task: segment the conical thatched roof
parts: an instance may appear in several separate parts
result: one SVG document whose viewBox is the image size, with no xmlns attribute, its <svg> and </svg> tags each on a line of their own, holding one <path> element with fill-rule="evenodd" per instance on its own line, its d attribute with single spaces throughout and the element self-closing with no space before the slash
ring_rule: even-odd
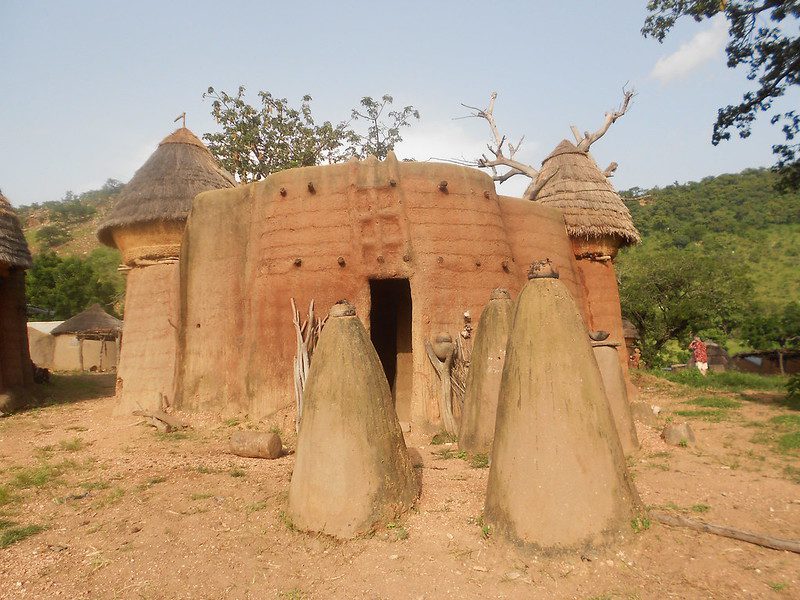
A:
<svg viewBox="0 0 800 600">
<path fill-rule="evenodd" d="M 51 331 L 51 335 L 70 334 L 97 335 L 111 335 L 121 331 L 123 323 L 119 320 L 105 312 L 99 304 L 95 303 L 89 308 L 65 321 Z"/>
<path fill-rule="evenodd" d="M 205 146 L 189 129 L 182 127 L 162 140 L 157 149 L 121 191 L 115 205 L 100 224 L 97 234 L 101 242 L 110 246 L 114 245 L 110 230 L 115 228 L 156 221 L 185 221 L 189 213 L 193 198 L 199 193 L 213 189 L 233 187 L 237 184 L 232 175 L 219 165 Z"/>
<path fill-rule="evenodd" d="M 32 267 L 32 261 L 30 252 L 18 218 L 8 200 L 0 192 L 0 263 L 19 268 L 26 269 Z"/>
<path fill-rule="evenodd" d="M 621 238 L 624 244 L 633 244 L 640 241 L 640 236 L 633 223 L 629 210 L 590 155 L 564 139 L 543 162 L 537 181 L 544 183 L 534 200 L 562 210 L 569 234 L 574 237 L 588 238 L 610 236 Z"/>
</svg>

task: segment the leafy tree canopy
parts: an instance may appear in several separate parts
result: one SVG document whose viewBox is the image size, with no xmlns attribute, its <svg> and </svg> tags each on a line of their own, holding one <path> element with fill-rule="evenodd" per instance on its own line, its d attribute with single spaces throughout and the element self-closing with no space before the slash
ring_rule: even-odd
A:
<svg viewBox="0 0 800 600">
<path fill-rule="evenodd" d="M 676 339 L 685 344 L 693 333 L 703 333 L 712 337 L 727 336 L 741 321 L 750 301 L 752 284 L 740 265 L 729 253 L 715 252 L 696 246 L 680 249 L 646 241 L 641 246 L 621 253 L 617 265 L 620 282 L 620 292 L 623 314 L 635 324 L 641 336 L 640 343 L 645 362 L 656 366 L 663 360 L 660 354 L 668 341 Z"/>
<path fill-rule="evenodd" d="M 388 110 L 394 99 L 386 94 L 378 101 L 369 96 L 362 98 L 359 108 L 353 109 L 350 121 L 317 123 L 312 113 L 310 95 L 304 95 L 298 107 L 294 106 L 285 98 L 277 98 L 267 91 L 258 92 L 259 105 L 253 106 L 245 98 L 245 87 L 240 85 L 235 95 L 210 87 L 203 96 L 212 99 L 212 116 L 222 131 L 203 135 L 210 151 L 224 167 L 241 181 L 246 182 L 264 178 L 273 172 L 290 168 L 345 161 L 353 156 L 360 157 L 373 154 L 382 159 L 401 139 L 401 128 L 410 126 L 413 119 L 419 119 L 419 113 L 412 105 L 396 111 Z M 367 132 L 357 132 L 351 124 L 359 119 L 367 123 Z"/>
<path fill-rule="evenodd" d="M 748 69 L 748 79 L 757 83 L 756 89 L 745 92 L 740 102 L 719 109 L 712 135 L 713 145 L 731 138 L 731 130 L 735 130 L 742 139 L 750 136 L 752 124 L 760 112 L 771 112 L 771 124 L 781 124 L 786 142 L 772 146 L 778 158 L 775 168 L 782 174 L 781 185 L 782 189 L 797 189 L 800 185 L 800 144 L 796 140 L 800 130 L 800 114 L 794 110 L 783 113 L 773 110 L 773 103 L 800 82 L 800 38 L 797 34 L 800 20 L 800 0 L 650 0 L 647 4 L 648 15 L 641 31 L 645 37 L 650 36 L 662 42 L 678 20 L 687 17 L 700 21 L 722 15 L 728 20 L 729 41 L 726 48 L 728 67 L 735 68 L 741 65 Z"/>
<path fill-rule="evenodd" d="M 64 320 L 84 310 L 94 303 L 100 303 L 108 312 L 113 313 L 117 292 L 112 282 L 102 280 L 89 261 L 73 256 L 62 258 L 52 252 L 45 252 L 34 257 L 33 267 L 26 273 L 26 285 L 28 302 L 35 306 L 52 312 L 52 315 L 40 315 L 33 319 L 44 320 Z"/>
</svg>

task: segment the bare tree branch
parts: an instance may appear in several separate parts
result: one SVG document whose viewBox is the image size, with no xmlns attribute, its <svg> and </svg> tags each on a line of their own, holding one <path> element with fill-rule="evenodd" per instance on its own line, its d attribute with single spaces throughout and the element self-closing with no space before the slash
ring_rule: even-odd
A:
<svg viewBox="0 0 800 600">
<path fill-rule="evenodd" d="M 603 173 L 603 175 L 607 178 L 613 177 L 615 172 L 616 171 L 618 167 L 618 163 L 616 162 L 611 162 L 608 167 L 607 167 Z"/>
<path fill-rule="evenodd" d="M 627 112 L 631 100 L 636 94 L 635 89 L 628 90 L 623 87 L 623 99 L 617 110 L 605 113 L 605 117 L 603 125 L 597 131 L 593 133 L 586 132 L 582 139 L 578 139 L 577 128 L 573 126 L 571 128 L 578 142 L 577 147 L 584 152 L 588 152 L 592 144 L 602 137 L 608 130 L 613 123 L 614 123 Z"/>
<path fill-rule="evenodd" d="M 516 175 L 525 175 L 535 180 L 540 172 L 532 166 L 525 164 L 514 159 L 524 140 L 524 135 L 517 144 L 508 143 L 508 156 L 504 155 L 503 148 L 507 138 L 501 134 L 497 126 L 493 113 L 497 92 L 493 92 L 490 97 L 490 102 L 485 110 L 462 103 L 464 107 L 473 111 L 470 117 L 482 118 L 487 121 L 494 141 L 494 147 L 489 143 L 488 148 L 494 158 L 490 159 L 485 155 L 481 156 L 475 163 L 478 167 L 491 169 L 494 181 L 503 182 Z M 496 168 L 501 166 L 507 167 L 511 170 L 499 175 Z"/>
</svg>

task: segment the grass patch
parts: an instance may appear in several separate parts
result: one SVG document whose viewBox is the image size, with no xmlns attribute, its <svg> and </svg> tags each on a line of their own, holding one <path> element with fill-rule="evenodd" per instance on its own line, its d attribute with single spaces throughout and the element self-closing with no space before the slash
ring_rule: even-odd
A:
<svg viewBox="0 0 800 600">
<path fill-rule="evenodd" d="M 268 505 L 266 501 L 259 501 L 251 504 L 246 508 L 247 512 L 256 512 L 261 511 L 266 509 Z"/>
<path fill-rule="evenodd" d="M 35 466 L 17 468 L 14 473 L 8 485 L 13 488 L 22 489 L 39 488 L 56 483 L 60 483 L 59 477 L 69 468 L 76 465 L 70 461 L 65 461 L 58 465 L 54 465 L 44 461 Z"/>
<path fill-rule="evenodd" d="M 729 417 L 728 411 L 724 409 L 699 409 L 697 410 L 678 410 L 673 413 L 674 414 L 685 418 L 703 420 L 704 421 L 717 423 L 728 419 Z"/>
<path fill-rule="evenodd" d="M 764 427 L 754 435 L 751 441 L 757 444 L 761 444 L 770 445 L 776 452 L 784 454 L 793 454 L 800 451 L 800 415 L 788 414 L 774 416 L 764 423 Z"/>
<path fill-rule="evenodd" d="M 176 431 L 169 433 L 156 431 L 155 435 L 158 439 L 162 440 L 173 441 L 180 441 L 190 439 L 193 437 L 190 432 L 186 431 Z"/>
<path fill-rule="evenodd" d="M 391 522 L 387 524 L 387 528 L 394 533 L 396 540 L 406 540 L 409 536 L 408 532 L 405 527 L 401 525 L 396 523 Z"/>
<path fill-rule="evenodd" d="M 229 473 L 231 477 L 238 478 L 245 477 L 247 473 L 246 472 L 246 471 L 240 468 L 232 468 Z"/>
<path fill-rule="evenodd" d="M 486 454 L 479 453 L 472 456 L 470 460 L 470 463 L 473 468 L 483 469 L 489 467 L 489 456 Z"/>
<path fill-rule="evenodd" d="M 202 492 L 200 493 L 193 493 L 189 496 L 191 501 L 199 501 L 208 499 L 213 497 L 213 493 Z"/>
<path fill-rule="evenodd" d="M 281 600 L 306 600 L 307 596 L 300 588 L 292 588 L 292 589 L 284 591 L 279 592 L 278 598 Z"/>
<path fill-rule="evenodd" d="M 777 425 L 783 427 L 795 427 L 800 428 L 800 415 L 787 414 L 785 415 L 780 415 L 769 419 L 769 423 Z"/>
<path fill-rule="evenodd" d="M 13 544 L 39 533 L 45 528 L 37 525 L 29 525 L 22 527 L 10 527 L 0 530 L 0 549 L 6 548 Z"/>
<path fill-rule="evenodd" d="M 738 401 L 729 398 L 717 396 L 703 396 L 694 399 L 686 401 L 683 403 L 706 408 L 727 409 L 735 409 L 741 407 L 742 403 Z"/>
<path fill-rule="evenodd" d="M 466 451 L 446 448 L 433 453 L 441 460 L 445 460 L 457 458 L 463 460 L 468 458 Z"/>
<path fill-rule="evenodd" d="M 8 486 L 4 485 L 0 485 L 0 506 L 12 503 L 14 500 L 14 496 Z"/>
<path fill-rule="evenodd" d="M 85 442 L 81 438 L 76 436 L 69 440 L 61 440 L 59 443 L 59 448 L 64 451 L 69 452 L 76 452 L 82 450 L 85 446 Z"/>
<path fill-rule="evenodd" d="M 224 424 L 228 427 L 234 427 L 240 424 L 240 419 L 233 417 L 235 418 L 229 418 L 225 420 L 224 419 Z"/>
<path fill-rule="evenodd" d="M 645 516 L 641 516 L 633 519 L 630 522 L 632 530 L 637 534 L 647 530 L 651 527 L 651 522 L 649 518 Z"/>
<path fill-rule="evenodd" d="M 709 505 L 700 503 L 699 504 L 695 504 L 691 506 L 691 510 L 694 512 L 699 513 L 704 513 L 709 511 L 711 507 Z"/>
<path fill-rule="evenodd" d="M 785 476 L 789 479 L 795 483 L 800 484 L 800 468 L 791 466 L 792 465 L 787 465 L 783 471 Z"/>
<path fill-rule="evenodd" d="M 447 443 L 453 443 L 457 442 L 457 436 L 444 431 L 442 431 L 434 435 L 431 441 L 431 445 L 441 445 Z"/>
<path fill-rule="evenodd" d="M 652 371 L 652 374 L 670 381 L 698 389 L 731 391 L 738 392 L 745 390 L 772 391 L 785 391 L 787 378 L 782 376 L 770 376 L 732 371 L 718 372 L 709 372 L 704 378 L 697 369 L 687 369 L 680 371 Z"/>
<path fill-rule="evenodd" d="M 294 524 L 290 516 L 284 511 L 279 511 L 278 517 L 282 524 L 290 531 L 295 531 L 296 529 Z"/>
<path fill-rule="evenodd" d="M 788 584 L 781 582 L 771 582 L 767 585 L 774 591 L 778 592 L 782 591 L 788 587 Z"/>
<path fill-rule="evenodd" d="M 795 431 L 795 432 L 782 435 L 778 438 L 777 443 L 779 451 L 785 453 L 794 452 L 800 450 L 800 431 Z"/>
</svg>

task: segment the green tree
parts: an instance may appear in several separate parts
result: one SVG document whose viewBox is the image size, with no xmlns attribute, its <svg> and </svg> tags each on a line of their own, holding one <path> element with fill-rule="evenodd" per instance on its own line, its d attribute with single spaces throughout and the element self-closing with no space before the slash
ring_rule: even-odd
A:
<svg viewBox="0 0 800 600">
<path fill-rule="evenodd" d="M 52 252 L 45 252 L 34 257 L 33 267 L 27 271 L 26 282 L 28 302 L 35 306 L 52 312 L 52 317 L 42 315 L 42 318 L 64 320 L 87 308 L 94 303 L 100 303 L 107 311 L 112 312 L 117 293 L 112 283 L 101 281 L 89 262 L 73 256 L 62 258 Z"/>
<path fill-rule="evenodd" d="M 258 91 L 259 105 L 253 107 L 245 98 L 245 87 L 240 85 L 235 95 L 209 87 L 203 97 L 212 99 L 212 116 L 222 131 L 215 133 L 207 133 L 203 136 L 211 152 L 225 168 L 243 182 L 265 178 L 271 173 L 290 168 L 342 162 L 354 156 L 363 157 L 370 153 L 382 158 L 401 140 L 400 128 L 410 126 L 412 118 L 419 118 L 419 113 L 410 105 L 401 110 L 384 113 L 393 100 L 391 96 L 385 95 L 379 100 L 368 97 L 361 98 L 360 109 L 353 109 L 350 121 L 316 123 L 312 113 L 310 95 L 304 95 L 298 108 L 284 98 L 277 98 L 267 91 Z M 351 123 L 360 119 L 367 121 L 367 133 L 361 134 L 352 128 Z"/>
<path fill-rule="evenodd" d="M 45 225 L 36 231 L 35 236 L 37 242 L 42 249 L 51 249 L 64 243 L 65 243 L 71 239 L 70 233 L 61 225 Z"/>
<path fill-rule="evenodd" d="M 679 249 L 646 242 L 622 253 L 617 263 L 620 280 L 620 294 L 623 314 L 635 324 L 640 334 L 643 357 L 648 364 L 657 365 L 663 362 L 665 345 L 673 339 L 685 344 L 692 332 L 714 332 L 720 335 L 728 335 L 741 321 L 752 290 L 752 283 L 730 254 L 712 253 L 698 247 Z"/>
<path fill-rule="evenodd" d="M 712 144 L 717 145 L 720 141 L 730 139 L 732 128 L 742 138 L 747 138 L 759 113 L 772 111 L 774 101 L 784 95 L 788 89 L 800 83 L 800 38 L 797 34 L 800 17 L 800 0 L 650 0 L 647 4 L 648 15 L 641 31 L 645 37 L 650 36 L 662 42 L 678 20 L 686 16 L 700 22 L 722 14 L 728 22 L 729 41 L 726 48 L 728 67 L 735 68 L 741 65 L 748 69 L 748 79 L 758 83 L 757 89 L 745 92 L 740 102 L 719 109 L 712 135 Z M 780 124 L 786 142 L 773 145 L 773 152 L 779 157 L 775 167 L 782 175 L 781 184 L 782 188 L 797 189 L 800 185 L 800 144 L 796 139 L 800 132 L 800 113 L 791 110 L 784 113 L 775 110 L 771 115 L 771 124 Z"/>
<path fill-rule="evenodd" d="M 789 349 L 800 346 L 800 303 L 792 302 L 779 309 L 755 306 L 750 310 L 749 314 L 742 324 L 741 333 L 745 340 L 755 348 L 759 350 L 774 350 L 778 353 L 780 372 L 785 375 L 784 362 L 784 355 Z"/>
</svg>

